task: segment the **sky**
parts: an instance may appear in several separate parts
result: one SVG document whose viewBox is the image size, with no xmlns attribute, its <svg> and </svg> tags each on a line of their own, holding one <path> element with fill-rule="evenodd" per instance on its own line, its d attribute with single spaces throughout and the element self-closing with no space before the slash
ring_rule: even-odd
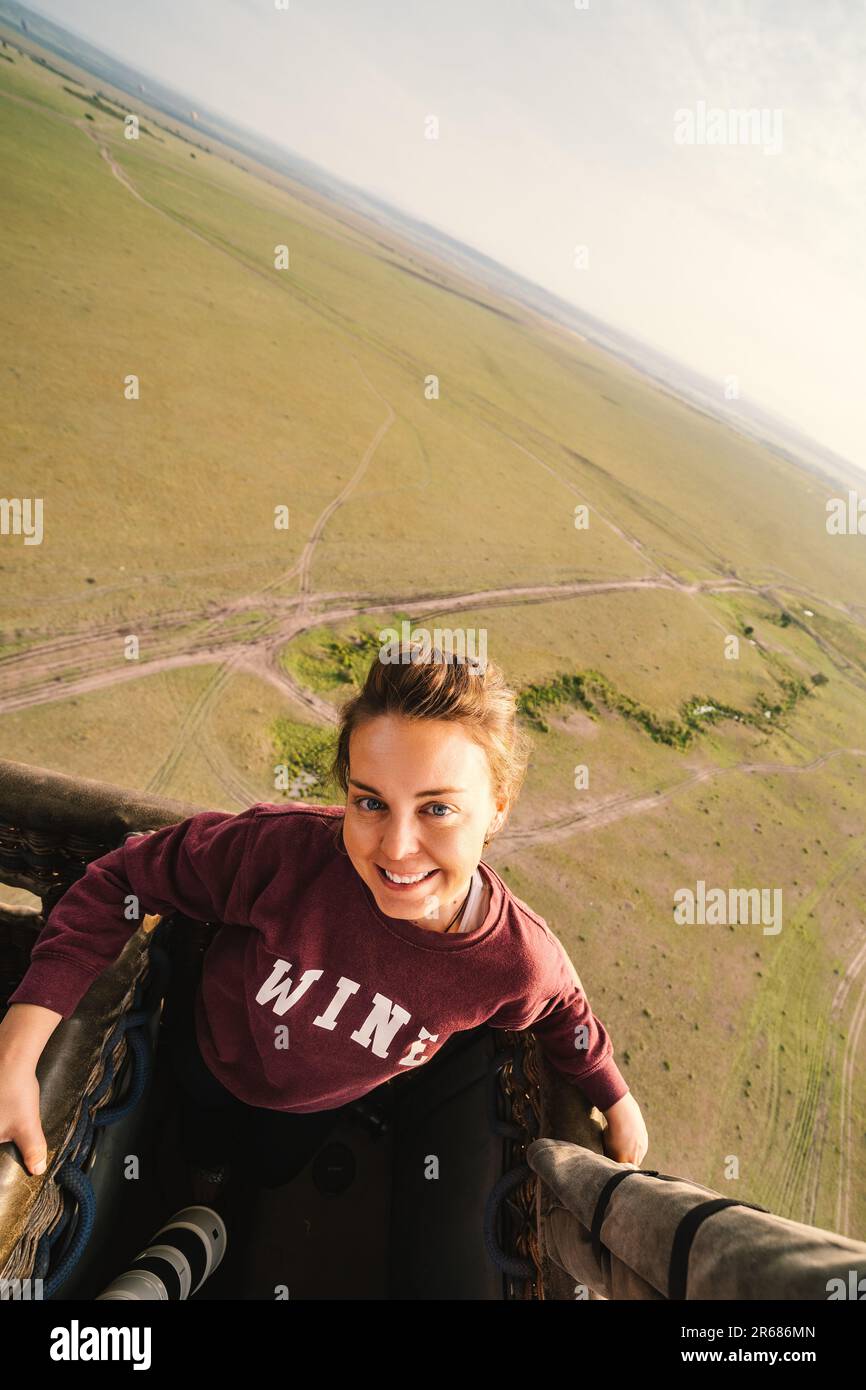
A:
<svg viewBox="0 0 866 1390">
<path fill-rule="evenodd" d="M 513 0 L 287 0 L 170 0 L 37 0 L 34 9 L 208 106 L 458 238 L 601 319 L 657 347 L 728 390 L 788 420 L 824 445 L 866 468 L 866 397 L 863 348 L 866 319 L 866 5 L 857 0 Z M 738 111 L 756 111 L 754 126 L 740 126 Z"/>
</svg>

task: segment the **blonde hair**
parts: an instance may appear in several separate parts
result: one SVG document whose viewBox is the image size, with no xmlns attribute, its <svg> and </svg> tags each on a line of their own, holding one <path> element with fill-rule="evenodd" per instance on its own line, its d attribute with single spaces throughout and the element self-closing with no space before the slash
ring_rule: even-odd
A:
<svg viewBox="0 0 866 1390">
<path fill-rule="evenodd" d="M 337 747 L 329 773 L 346 794 L 349 786 L 349 743 L 352 733 L 365 723 L 382 715 L 395 714 L 408 718 L 459 722 L 487 755 L 495 800 L 505 799 L 509 811 L 522 788 L 532 747 L 531 738 L 517 723 L 517 696 L 510 688 L 501 669 L 489 660 L 481 667 L 416 641 L 402 645 L 399 656 L 387 662 L 375 655 L 361 690 L 341 706 Z"/>
</svg>

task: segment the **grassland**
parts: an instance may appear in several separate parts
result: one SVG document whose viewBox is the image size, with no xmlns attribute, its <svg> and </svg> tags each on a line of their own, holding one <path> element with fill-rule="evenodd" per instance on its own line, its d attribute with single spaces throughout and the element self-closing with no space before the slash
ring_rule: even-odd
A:
<svg viewBox="0 0 866 1390">
<path fill-rule="evenodd" d="M 467 281 L 394 236 L 286 181 L 175 138 L 145 110 L 150 138 L 131 142 L 83 73 L 81 93 L 66 91 L 64 78 L 15 51 L 0 67 L 4 337 L 11 346 L 0 386 L 6 436 L 3 495 L 44 498 L 43 545 L 0 536 L 0 756 L 231 809 L 280 797 L 274 768 L 286 765 L 310 801 L 337 800 L 323 773 L 341 701 L 358 686 L 382 629 L 408 617 L 418 626 L 479 628 L 518 691 L 534 754 L 521 802 L 488 857 L 518 895 L 546 917 L 568 948 L 649 1124 L 648 1164 L 725 1190 L 727 1155 L 739 1158 L 735 1196 L 863 1238 L 866 1227 L 866 966 L 865 961 L 866 559 L 862 537 L 828 537 L 823 520 L 833 486 L 662 393 L 624 364 Z M 677 927 L 671 916 L 674 890 L 696 883 L 783 888 L 786 926 L 773 938 L 754 925 Z M 290 271 L 274 270 L 274 246 L 290 247 Z M 427 374 L 439 376 L 440 399 L 424 398 Z M 140 399 L 124 399 L 127 375 L 139 377 Z M 575 790 L 575 766 L 589 768 L 589 787 Z M 579 503 L 589 506 L 589 528 L 573 525 Z M 277 507 L 289 507 L 288 530 L 274 528 Z M 130 633 L 140 640 L 135 662 L 123 650 Z"/>
</svg>

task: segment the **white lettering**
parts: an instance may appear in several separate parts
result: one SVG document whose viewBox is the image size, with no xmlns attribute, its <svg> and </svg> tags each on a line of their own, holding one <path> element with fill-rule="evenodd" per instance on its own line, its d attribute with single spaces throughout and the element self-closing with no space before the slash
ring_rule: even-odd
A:
<svg viewBox="0 0 866 1390">
<path fill-rule="evenodd" d="M 274 1012 L 281 1016 L 291 1008 L 323 973 L 322 969 L 305 971 L 296 987 L 291 993 L 287 993 L 292 984 L 291 978 L 281 979 L 284 973 L 292 969 L 292 965 L 281 958 L 275 964 L 270 976 L 261 987 L 255 997 L 257 1003 L 264 1004 L 276 997 L 279 1001 L 274 1006 Z"/>
</svg>

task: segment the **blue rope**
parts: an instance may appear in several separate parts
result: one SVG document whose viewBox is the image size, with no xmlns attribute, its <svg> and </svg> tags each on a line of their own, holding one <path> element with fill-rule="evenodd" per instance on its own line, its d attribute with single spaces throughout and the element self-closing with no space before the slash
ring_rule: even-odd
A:
<svg viewBox="0 0 866 1390">
<path fill-rule="evenodd" d="M 81 1256 L 91 1236 L 95 1220 L 96 1204 L 92 1185 L 87 1175 L 71 1161 L 66 1161 L 57 1172 L 56 1183 L 76 1200 L 77 1221 L 71 1243 L 56 1268 L 49 1276 L 43 1285 L 43 1298 L 50 1299 L 66 1278 Z M 71 1223 L 64 1221 L 66 1227 Z"/>
<path fill-rule="evenodd" d="M 66 1157 L 56 1174 L 56 1182 L 65 1194 L 62 1215 L 53 1229 L 44 1233 L 37 1246 L 34 1262 L 34 1277 L 43 1279 L 43 1298 L 50 1299 L 69 1277 L 89 1242 L 95 1224 L 96 1202 L 92 1184 L 83 1168 L 91 1153 L 97 1130 L 118 1122 L 129 1114 L 140 1101 L 152 1071 L 153 1056 L 147 1026 L 159 999 L 164 997 L 171 970 L 169 955 L 159 942 L 163 930 L 160 922 L 150 944 L 146 984 L 136 981 L 132 1008 L 119 1018 L 102 1051 L 105 1067 L 100 1083 L 85 1099 L 75 1130 L 65 1149 Z M 115 1076 L 114 1050 L 125 1032 L 131 1073 L 126 1097 L 120 1104 L 92 1113 L 94 1105 L 113 1087 Z M 68 1242 L 61 1255 L 56 1255 L 64 1235 Z"/>
</svg>

